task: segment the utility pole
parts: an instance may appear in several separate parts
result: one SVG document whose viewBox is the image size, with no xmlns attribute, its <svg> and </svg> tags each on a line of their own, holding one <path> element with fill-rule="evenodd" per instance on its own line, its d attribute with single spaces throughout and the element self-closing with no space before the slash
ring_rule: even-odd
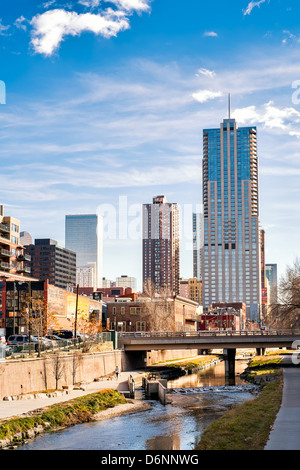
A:
<svg viewBox="0 0 300 470">
<path fill-rule="evenodd" d="M 76 340 L 77 337 L 77 322 L 78 306 L 78 302 L 79 288 L 79 284 L 77 284 L 76 289 L 76 304 L 75 317 L 74 334 Z"/>
</svg>

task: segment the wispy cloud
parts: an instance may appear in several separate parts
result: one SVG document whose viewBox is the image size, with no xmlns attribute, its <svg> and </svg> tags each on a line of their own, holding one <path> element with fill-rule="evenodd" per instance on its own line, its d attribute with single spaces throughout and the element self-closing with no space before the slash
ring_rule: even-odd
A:
<svg viewBox="0 0 300 470">
<path fill-rule="evenodd" d="M 261 7 L 259 6 L 267 1 L 268 0 L 260 0 L 256 1 L 250 1 L 250 2 L 244 11 L 244 15 L 250 15 L 252 11 L 255 7 Z"/>
<path fill-rule="evenodd" d="M 212 71 L 205 68 L 201 68 L 197 71 L 196 76 L 200 76 L 200 75 L 211 78 L 215 77 L 216 75 L 215 71 Z"/>
<path fill-rule="evenodd" d="M 209 32 L 204 32 L 203 36 L 206 37 L 218 37 L 218 34 L 214 31 L 207 31 Z"/>
<path fill-rule="evenodd" d="M 10 25 L 3 25 L 2 23 L 2 19 L 0 19 L 0 35 L 5 35 L 7 30 L 10 28 Z"/>
</svg>

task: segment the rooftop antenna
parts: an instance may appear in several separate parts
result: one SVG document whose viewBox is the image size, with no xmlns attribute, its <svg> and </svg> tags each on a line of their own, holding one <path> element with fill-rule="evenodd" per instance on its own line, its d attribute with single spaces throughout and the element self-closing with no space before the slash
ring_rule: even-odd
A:
<svg viewBox="0 0 300 470">
<path fill-rule="evenodd" d="M 230 120 L 231 116 L 231 97 L 229 92 L 228 97 L 228 117 Z"/>
</svg>

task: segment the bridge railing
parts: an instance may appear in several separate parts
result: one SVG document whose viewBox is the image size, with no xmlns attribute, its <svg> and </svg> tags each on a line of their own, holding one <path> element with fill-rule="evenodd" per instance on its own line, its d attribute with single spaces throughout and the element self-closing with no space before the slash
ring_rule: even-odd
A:
<svg viewBox="0 0 300 470">
<path fill-rule="evenodd" d="M 285 335 L 294 336 L 300 336 L 300 330 L 243 330 L 239 331 L 225 330 L 221 330 L 205 331 L 202 330 L 198 331 L 171 331 L 165 332 L 161 331 L 157 331 L 123 332 L 118 332 L 120 338 L 127 338 L 125 337 L 133 338 L 156 337 L 172 338 L 173 337 L 193 337 L 230 336 L 275 336 L 287 336 Z"/>
</svg>

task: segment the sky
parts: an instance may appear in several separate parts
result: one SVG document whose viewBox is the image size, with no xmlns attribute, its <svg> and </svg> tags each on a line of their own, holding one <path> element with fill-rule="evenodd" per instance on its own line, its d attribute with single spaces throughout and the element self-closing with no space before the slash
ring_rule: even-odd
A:
<svg viewBox="0 0 300 470">
<path fill-rule="evenodd" d="M 300 210 L 300 72 L 299 53 L 300 49 L 299 0 L 222 1 L 176 0 L 25 0 L 0 2 L 0 203 L 4 205 L 5 213 L 21 220 L 21 230 L 28 231 L 34 238 L 53 238 L 63 247 L 65 242 L 65 215 L 101 213 L 104 219 L 104 276 L 109 280 L 125 274 L 136 277 L 140 289 L 142 280 L 141 204 L 152 202 L 154 196 L 164 194 L 169 202 L 178 202 L 181 215 L 181 278 L 192 277 L 192 212 L 202 208 L 202 132 L 204 128 L 218 127 L 227 115 L 228 92 L 231 94 L 231 114 L 240 126 L 257 125 L 259 169 L 260 224 L 265 231 L 266 262 L 278 264 L 279 275 L 299 256 Z"/>
</svg>

